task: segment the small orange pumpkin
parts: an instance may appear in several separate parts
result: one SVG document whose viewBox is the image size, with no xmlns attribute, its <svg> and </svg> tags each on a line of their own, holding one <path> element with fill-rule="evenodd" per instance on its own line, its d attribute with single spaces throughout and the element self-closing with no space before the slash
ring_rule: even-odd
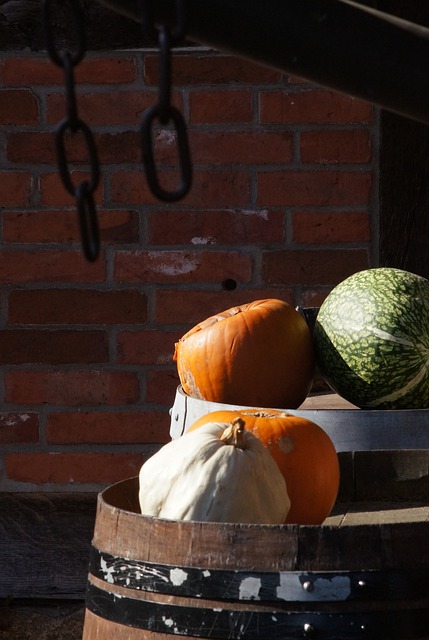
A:
<svg viewBox="0 0 429 640">
<path fill-rule="evenodd" d="M 283 301 L 275 299 L 265 299 L 235 307 L 208 318 L 191 329 L 176 343 L 174 358 L 177 362 L 178 375 L 185 393 L 193 397 L 210 401 L 239 405 L 286 408 L 297 408 L 305 399 L 311 387 L 314 370 L 314 354 L 311 333 L 305 320 L 297 310 Z"/>
<path fill-rule="evenodd" d="M 209 422 L 230 422 L 237 415 L 245 421 L 245 428 L 253 433 L 268 448 L 278 465 L 285 479 L 291 507 L 285 522 L 289 524 L 321 524 L 332 510 L 338 493 L 340 477 L 338 456 L 333 443 L 329 436 L 320 426 L 305 418 L 274 410 L 242 410 L 238 411 L 222 410 L 209 413 L 199 418 L 188 430 L 193 430 Z"/>
</svg>

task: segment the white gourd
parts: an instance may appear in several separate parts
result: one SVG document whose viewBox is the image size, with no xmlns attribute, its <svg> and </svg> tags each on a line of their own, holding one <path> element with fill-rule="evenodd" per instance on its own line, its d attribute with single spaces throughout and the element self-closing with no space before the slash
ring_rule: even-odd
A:
<svg viewBox="0 0 429 640">
<path fill-rule="evenodd" d="M 284 478 L 271 454 L 255 436 L 244 428 L 244 421 L 238 417 L 232 424 L 218 423 L 209 423 L 165 445 L 142 465 L 139 476 L 139 501 L 142 514 L 168 519 L 238 523 L 271 524 L 283 523 L 290 509 L 290 502 Z"/>
</svg>

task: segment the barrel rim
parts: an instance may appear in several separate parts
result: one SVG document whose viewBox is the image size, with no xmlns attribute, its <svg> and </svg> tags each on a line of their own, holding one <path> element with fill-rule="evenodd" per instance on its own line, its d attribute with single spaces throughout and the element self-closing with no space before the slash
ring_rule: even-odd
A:
<svg viewBox="0 0 429 640">
<path fill-rule="evenodd" d="M 304 402 L 296 409 L 271 407 L 272 410 L 279 410 L 308 420 L 317 424 L 329 435 L 338 453 L 374 450 L 429 450 L 429 409 L 397 409 L 393 410 L 379 409 L 360 409 L 350 404 L 350 407 L 332 408 L 309 406 Z M 215 411 L 253 411 L 262 409 L 259 407 L 215 402 L 193 397 L 185 393 L 183 387 L 179 384 L 176 389 L 174 403 L 170 410 L 170 435 L 174 440 L 184 434 L 195 421 L 203 415 Z M 319 394 L 308 398 L 316 398 L 331 394 Z"/>
<path fill-rule="evenodd" d="M 359 528 L 364 528 L 378 530 L 382 525 L 386 530 L 392 527 L 396 529 L 401 528 L 417 527 L 421 526 L 429 530 L 429 520 L 396 522 L 372 523 L 334 524 L 336 523 L 306 524 L 285 523 L 279 524 L 233 523 L 200 521 L 194 520 L 177 520 L 145 515 L 136 510 L 129 510 L 113 504 L 106 497 L 115 491 L 128 486 L 138 492 L 139 476 L 133 476 L 110 485 L 100 492 L 97 497 L 98 507 L 118 515 L 123 514 L 135 516 L 141 522 L 161 523 L 167 527 L 175 527 L 179 522 L 181 527 L 192 529 L 197 526 L 206 528 L 217 529 L 220 525 L 232 534 L 236 531 L 248 531 L 252 530 L 263 531 L 283 531 L 292 533 L 305 532 L 313 532 L 318 529 L 329 530 L 353 531 Z"/>
<path fill-rule="evenodd" d="M 308 414 L 312 414 L 316 415 L 321 412 L 334 413 L 340 413 L 344 415 L 353 415 L 362 414 L 375 416 L 396 415 L 406 415 L 429 416 L 429 408 L 418 408 L 410 409 L 406 408 L 392 409 L 370 409 L 360 408 L 350 403 L 340 396 L 338 397 L 349 406 L 342 406 L 337 408 L 307 409 L 304 407 L 305 401 L 297 408 L 278 407 L 263 407 L 256 405 L 238 405 L 230 403 L 212 401 L 190 396 L 184 391 L 183 387 L 180 383 L 176 389 L 176 393 L 183 397 L 192 401 L 204 403 L 233 410 L 238 409 L 259 411 L 263 409 L 267 411 L 271 410 L 275 410 L 294 413 L 298 412 Z M 331 390 L 319 393 L 309 393 L 306 399 L 333 395 L 337 395 Z"/>
</svg>

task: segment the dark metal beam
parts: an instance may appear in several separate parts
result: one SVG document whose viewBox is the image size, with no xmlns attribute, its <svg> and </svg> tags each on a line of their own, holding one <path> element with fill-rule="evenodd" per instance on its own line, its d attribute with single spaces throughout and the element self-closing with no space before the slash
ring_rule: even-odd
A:
<svg viewBox="0 0 429 640">
<path fill-rule="evenodd" d="M 400 19 L 349 0 L 231 0 L 185 0 L 187 19 L 187 36 L 193 41 L 297 75 L 317 84 L 363 99 L 394 112 L 425 123 L 429 123 L 429 29 Z M 137 21 L 140 17 L 139 0 L 98 0 L 102 4 Z M 174 23 L 176 0 L 152 0 L 157 22 Z"/>
</svg>

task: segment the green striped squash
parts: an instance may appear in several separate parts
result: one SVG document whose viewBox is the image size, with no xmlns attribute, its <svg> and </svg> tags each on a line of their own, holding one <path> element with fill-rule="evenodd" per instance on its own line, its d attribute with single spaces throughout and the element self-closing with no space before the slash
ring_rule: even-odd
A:
<svg viewBox="0 0 429 640">
<path fill-rule="evenodd" d="M 314 334 L 315 351 L 321 374 L 333 390 L 350 402 L 361 408 L 400 409 L 429 408 L 429 281 L 422 277 L 396 268 L 373 268 L 355 273 L 334 288 L 321 306 L 315 323 Z"/>
</svg>

